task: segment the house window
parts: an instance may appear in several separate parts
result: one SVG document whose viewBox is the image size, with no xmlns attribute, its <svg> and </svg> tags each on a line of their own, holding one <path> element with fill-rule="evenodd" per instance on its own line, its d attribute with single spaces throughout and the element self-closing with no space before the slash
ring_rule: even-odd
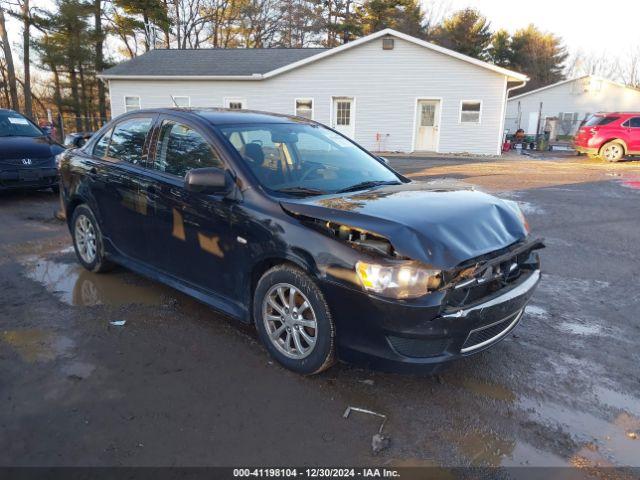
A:
<svg viewBox="0 0 640 480">
<path fill-rule="evenodd" d="M 345 100 L 347 101 L 338 101 L 336 104 L 337 111 L 336 114 L 336 125 L 348 126 L 352 123 L 350 122 L 351 112 L 351 101 Z"/>
<path fill-rule="evenodd" d="M 245 109 L 246 107 L 246 100 L 241 98 L 225 98 L 225 107 L 234 110 L 238 110 Z"/>
<path fill-rule="evenodd" d="M 461 101 L 460 122 L 462 123 L 480 123 L 481 113 L 481 101 Z"/>
<path fill-rule="evenodd" d="M 295 99 L 295 115 L 309 119 L 313 119 L 313 99 Z"/>
<path fill-rule="evenodd" d="M 172 106 L 178 107 L 181 108 L 186 108 L 190 107 L 190 97 L 188 96 L 172 96 Z"/>
<path fill-rule="evenodd" d="M 140 97 L 138 96 L 125 96 L 125 112 L 127 112 L 140 109 L 141 108 L 141 104 Z"/>
</svg>

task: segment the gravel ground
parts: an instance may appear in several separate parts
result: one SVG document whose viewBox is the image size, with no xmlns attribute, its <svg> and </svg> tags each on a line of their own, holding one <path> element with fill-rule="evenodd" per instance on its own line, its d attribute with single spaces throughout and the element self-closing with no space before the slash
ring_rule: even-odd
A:
<svg viewBox="0 0 640 480">
<path fill-rule="evenodd" d="M 0 465 L 284 465 L 509 466 L 516 465 L 573 466 L 587 472 L 592 465 L 640 466 L 640 393 L 638 299 L 640 192 L 640 162 L 605 164 L 582 157 L 510 157 L 506 160 L 445 157 L 409 158 L 393 156 L 390 164 L 412 178 L 426 180 L 447 178 L 521 202 L 533 231 L 546 238 L 547 248 L 542 252 L 544 277 L 519 328 L 494 349 L 455 363 L 436 376 L 390 375 L 339 365 L 315 378 L 301 378 L 272 363 L 251 329 L 243 327 L 180 293 L 121 269 L 100 276 L 84 271 L 76 264 L 65 225 L 51 217 L 58 201 L 50 192 L 0 194 L 0 429 Z M 380 425 L 374 417 L 354 414 L 346 420 L 341 416 L 349 404 L 388 415 L 385 431 L 392 445 L 374 457 L 370 439 Z M 611 470 L 614 479 L 625 472 Z"/>
</svg>

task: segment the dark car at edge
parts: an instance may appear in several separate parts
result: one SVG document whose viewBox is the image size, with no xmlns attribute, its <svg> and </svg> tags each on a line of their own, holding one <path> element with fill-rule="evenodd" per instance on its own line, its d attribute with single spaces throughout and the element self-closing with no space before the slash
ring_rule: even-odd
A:
<svg viewBox="0 0 640 480">
<path fill-rule="evenodd" d="M 61 191 L 72 239 L 80 263 L 93 272 L 105 272 L 115 263 L 172 286 L 245 323 L 254 324 L 260 338 L 271 355 L 284 366 L 302 374 L 318 373 L 340 360 L 392 371 L 431 371 L 445 362 L 479 352 L 499 342 L 517 325 L 540 278 L 539 250 L 543 242 L 531 236 L 525 219 L 517 204 L 470 189 L 452 189 L 439 184 L 411 181 L 344 136 L 320 124 L 302 118 L 257 112 L 214 109 L 160 109 L 131 112 L 110 121 L 81 148 L 60 154 Z"/>
<path fill-rule="evenodd" d="M 12 110 L 0 109 L 0 190 L 17 189 L 34 189 L 51 188 L 57 191 L 58 183 L 55 156 L 65 149 L 53 140 L 29 119 Z"/>
</svg>

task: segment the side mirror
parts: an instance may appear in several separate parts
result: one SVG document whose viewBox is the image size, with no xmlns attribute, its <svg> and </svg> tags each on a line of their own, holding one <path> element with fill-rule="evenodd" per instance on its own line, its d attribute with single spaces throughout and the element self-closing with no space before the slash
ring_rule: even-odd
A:
<svg viewBox="0 0 640 480">
<path fill-rule="evenodd" d="M 187 191 L 209 194 L 222 194 L 230 192 L 233 181 L 228 171 L 213 167 L 188 170 L 185 179 L 185 187 Z"/>
</svg>

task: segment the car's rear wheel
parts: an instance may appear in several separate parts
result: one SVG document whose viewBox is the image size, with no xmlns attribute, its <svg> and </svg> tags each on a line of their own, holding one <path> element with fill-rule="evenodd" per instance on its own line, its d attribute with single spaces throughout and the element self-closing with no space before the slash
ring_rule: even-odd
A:
<svg viewBox="0 0 640 480">
<path fill-rule="evenodd" d="M 71 230 L 74 248 L 77 257 L 82 266 L 88 270 L 97 273 L 106 271 L 112 268 L 112 263 L 105 258 L 104 252 L 102 235 L 97 222 L 93 213 L 89 207 L 85 205 L 79 205 L 73 212 L 71 223 Z"/>
<path fill-rule="evenodd" d="M 604 160 L 611 162 L 617 162 L 621 160 L 624 156 L 624 146 L 618 142 L 613 141 L 607 143 L 601 148 L 600 153 L 600 157 Z"/>
<path fill-rule="evenodd" d="M 281 265 L 268 270 L 259 281 L 254 294 L 253 315 L 258 333 L 263 343 L 271 355 L 281 364 L 287 368 L 303 375 L 313 375 L 330 367 L 335 362 L 335 328 L 330 311 L 322 293 L 311 277 L 298 268 L 287 265 Z"/>
</svg>

